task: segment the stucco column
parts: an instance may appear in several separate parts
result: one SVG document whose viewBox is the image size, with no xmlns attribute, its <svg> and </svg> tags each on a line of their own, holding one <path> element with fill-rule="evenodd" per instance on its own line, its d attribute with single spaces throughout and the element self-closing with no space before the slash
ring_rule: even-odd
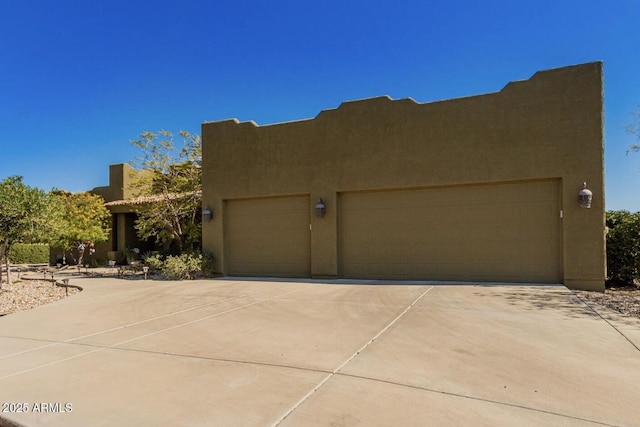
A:
<svg viewBox="0 0 640 427">
<path fill-rule="evenodd" d="M 203 220 L 202 225 L 202 238 L 203 250 L 212 253 L 215 258 L 215 263 L 214 272 L 217 274 L 225 274 L 224 233 L 224 204 L 221 198 L 217 197 L 209 196 L 208 189 L 204 189 L 202 207 L 208 207 L 212 212 L 212 219 L 208 222 Z"/>
<path fill-rule="evenodd" d="M 125 250 L 126 246 L 126 217 L 125 213 L 117 213 L 117 227 L 116 231 L 117 235 L 117 250 L 121 252 Z"/>
<path fill-rule="evenodd" d="M 337 194 L 333 191 L 319 189 L 312 192 L 310 199 L 312 212 L 311 217 L 311 276 L 315 278 L 338 278 L 338 240 L 337 225 L 338 215 Z M 315 206 L 320 198 L 326 206 L 326 213 L 323 219 L 316 217 Z"/>
<path fill-rule="evenodd" d="M 580 289 L 604 291 L 606 272 L 606 247 L 604 181 L 602 174 L 590 173 L 592 174 L 569 175 L 563 181 L 563 268 L 564 284 L 571 289 Z M 587 182 L 589 189 L 593 191 L 593 200 L 591 208 L 587 209 L 579 207 L 578 200 L 578 195 L 582 182 Z"/>
</svg>

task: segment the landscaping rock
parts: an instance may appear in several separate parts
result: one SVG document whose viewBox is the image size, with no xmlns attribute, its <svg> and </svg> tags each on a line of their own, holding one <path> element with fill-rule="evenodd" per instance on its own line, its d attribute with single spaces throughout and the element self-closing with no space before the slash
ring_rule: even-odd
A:
<svg viewBox="0 0 640 427">
<path fill-rule="evenodd" d="M 35 280 L 22 280 L 14 282 L 11 286 L 3 282 L 3 288 L 0 292 L 0 316 L 31 309 L 39 306 L 57 301 L 67 296 L 67 290 L 63 287 L 53 285 L 51 281 Z M 68 287 L 68 295 L 70 296 L 80 291 L 76 288 Z"/>
</svg>

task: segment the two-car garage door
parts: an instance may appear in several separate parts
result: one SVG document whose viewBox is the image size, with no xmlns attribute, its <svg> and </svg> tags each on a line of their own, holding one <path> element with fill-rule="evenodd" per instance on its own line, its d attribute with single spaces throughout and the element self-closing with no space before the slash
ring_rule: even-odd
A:
<svg viewBox="0 0 640 427">
<path fill-rule="evenodd" d="M 559 184 L 557 180 L 394 191 L 343 193 L 339 199 L 339 263 L 341 276 L 351 278 L 414 279 L 466 281 L 561 282 L 561 254 Z"/>
</svg>

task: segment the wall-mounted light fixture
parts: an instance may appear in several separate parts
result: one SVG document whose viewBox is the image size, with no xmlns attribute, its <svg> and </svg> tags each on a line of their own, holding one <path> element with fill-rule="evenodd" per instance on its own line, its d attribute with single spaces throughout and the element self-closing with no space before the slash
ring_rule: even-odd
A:
<svg viewBox="0 0 640 427">
<path fill-rule="evenodd" d="M 593 194 L 587 187 L 586 182 L 584 182 L 582 188 L 579 192 L 578 199 L 580 208 L 590 208 L 591 206 Z"/>
<path fill-rule="evenodd" d="M 210 206 L 207 206 L 203 209 L 202 214 L 202 218 L 203 222 L 210 222 L 213 218 L 213 211 L 208 207 Z"/>
<path fill-rule="evenodd" d="M 324 217 L 326 213 L 326 207 L 322 199 L 319 199 L 316 205 L 315 204 L 315 209 L 317 218 L 324 218 Z"/>
</svg>

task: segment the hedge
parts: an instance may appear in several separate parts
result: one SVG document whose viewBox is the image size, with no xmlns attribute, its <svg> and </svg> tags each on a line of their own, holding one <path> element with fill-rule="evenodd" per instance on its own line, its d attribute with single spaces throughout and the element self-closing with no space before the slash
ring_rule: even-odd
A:
<svg viewBox="0 0 640 427">
<path fill-rule="evenodd" d="M 10 262 L 13 264 L 36 264 L 49 263 L 49 245 L 45 244 L 28 244 L 16 243 L 10 248 L 9 255 Z"/>
<path fill-rule="evenodd" d="M 607 244 L 606 248 L 607 258 L 607 283 L 610 285 L 629 285 L 634 283 L 640 279 L 640 212 L 636 213 L 631 213 L 622 209 L 621 211 L 608 211 L 606 215 L 607 235 Z"/>
</svg>

